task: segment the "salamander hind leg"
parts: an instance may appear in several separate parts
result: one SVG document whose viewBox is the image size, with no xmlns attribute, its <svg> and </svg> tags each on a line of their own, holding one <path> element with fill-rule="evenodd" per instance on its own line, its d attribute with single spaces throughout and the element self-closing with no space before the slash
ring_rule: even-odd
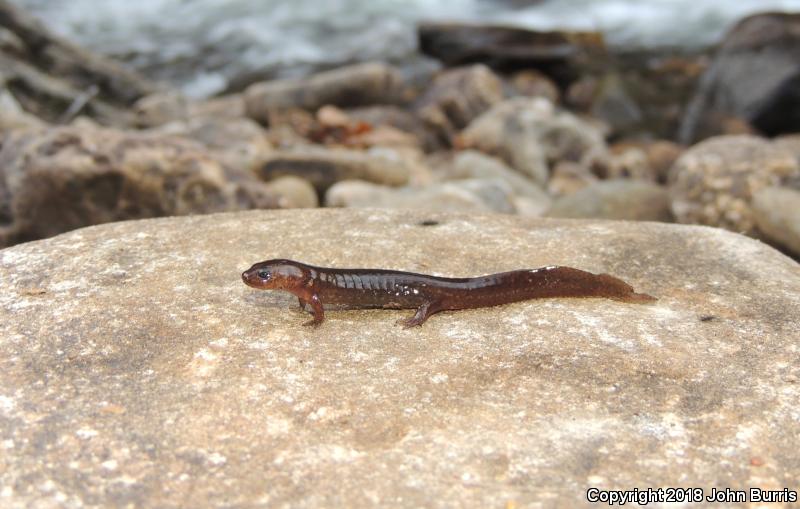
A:
<svg viewBox="0 0 800 509">
<path fill-rule="evenodd" d="M 405 328 L 408 328 L 421 325 L 432 315 L 442 310 L 441 302 L 437 301 L 429 301 L 420 306 L 412 317 L 398 320 L 397 323 L 401 325 Z"/>
<path fill-rule="evenodd" d="M 317 326 L 321 324 L 324 320 L 324 312 L 323 305 L 317 294 L 313 294 L 310 299 L 306 302 L 310 304 L 312 308 L 313 319 L 307 322 L 303 323 L 304 326 Z"/>
</svg>

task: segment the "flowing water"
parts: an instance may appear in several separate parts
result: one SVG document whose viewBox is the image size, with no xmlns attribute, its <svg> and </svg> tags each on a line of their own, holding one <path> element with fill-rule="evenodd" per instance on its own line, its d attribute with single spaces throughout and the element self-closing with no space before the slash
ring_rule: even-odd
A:
<svg viewBox="0 0 800 509">
<path fill-rule="evenodd" d="M 748 13 L 769 10 L 800 10 L 800 0 L 387 0 L 12 0 L 44 20 L 53 29 L 90 48 L 124 60 L 150 76 L 177 84 L 193 97 L 212 94 L 225 89 L 232 78 L 252 73 L 273 76 L 301 75 L 313 69 L 366 60 L 406 61 L 416 52 L 415 24 L 424 20 L 454 20 L 504 23 L 540 29 L 572 28 L 604 31 L 610 45 L 632 47 L 676 46 L 699 47 L 715 43 L 729 26 Z"/>
</svg>

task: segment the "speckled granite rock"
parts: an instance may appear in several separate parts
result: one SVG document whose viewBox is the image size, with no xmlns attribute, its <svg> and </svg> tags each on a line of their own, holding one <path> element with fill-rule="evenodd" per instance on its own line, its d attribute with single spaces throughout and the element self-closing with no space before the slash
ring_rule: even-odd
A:
<svg viewBox="0 0 800 509">
<path fill-rule="evenodd" d="M 800 174 L 800 165 L 794 155 L 786 148 L 762 138 L 746 135 L 733 136 L 719 136 L 708 139 L 692 147 L 679 157 L 670 171 L 669 181 L 672 198 L 671 209 L 679 222 L 717 226 L 745 233 L 753 233 L 755 226 L 751 203 L 753 195 L 762 188 L 782 185 L 786 180 L 796 179 Z"/>
<path fill-rule="evenodd" d="M 672 486 L 797 488 L 800 469 L 798 338 L 800 334 L 800 266 L 764 244 L 720 229 L 652 223 L 534 220 L 498 215 L 483 217 L 428 213 L 315 209 L 306 211 L 264 211 L 108 224 L 0 251 L 0 504 L 4 507 L 586 507 L 586 489 Z M 304 328 L 296 299 L 283 293 L 259 292 L 242 285 L 238 274 L 255 260 L 283 256 L 334 266 L 378 266 L 451 275 L 466 275 L 558 263 L 615 274 L 660 299 L 650 306 L 602 300 L 536 300 L 493 308 L 438 314 L 420 328 L 405 330 L 392 323 L 409 311 L 332 311 L 319 329 Z"/>
</svg>

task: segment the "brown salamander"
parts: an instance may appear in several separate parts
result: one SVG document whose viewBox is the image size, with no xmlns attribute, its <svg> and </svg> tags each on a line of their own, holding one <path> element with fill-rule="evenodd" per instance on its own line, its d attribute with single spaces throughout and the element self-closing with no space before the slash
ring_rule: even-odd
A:
<svg viewBox="0 0 800 509">
<path fill-rule="evenodd" d="M 274 259 L 254 264 L 251 268 L 242 273 L 244 283 L 254 288 L 284 290 L 297 296 L 302 309 L 310 305 L 314 319 L 303 325 L 317 325 L 324 320 L 323 304 L 338 304 L 359 308 L 417 309 L 411 318 L 397 321 L 406 327 L 420 325 L 438 311 L 466 309 L 492 306 L 536 298 L 559 297 L 601 297 L 630 302 L 649 302 L 657 299 L 649 295 L 635 292 L 632 287 L 623 281 L 607 274 L 595 274 L 566 266 L 549 266 L 536 269 L 512 271 L 469 278 L 448 278 L 393 270 L 373 269 L 341 269 L 317 267 L 286 259 Z"/>
</svg>

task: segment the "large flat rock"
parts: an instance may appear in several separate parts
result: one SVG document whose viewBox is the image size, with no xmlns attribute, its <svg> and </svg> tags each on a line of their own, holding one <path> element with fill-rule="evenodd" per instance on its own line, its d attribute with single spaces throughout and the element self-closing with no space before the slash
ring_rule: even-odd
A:
<svg viewBox="0 0 800 509">
<path fill-rule="evenodd" d="M 650 223 L 549 220 L 372 210 L 252 211 L 248 212 L 106 224 L 0 250 L 0 507 L 423 507 L 578 507 L 587 505 L 586 490 L 667 487 L 797 489 L 800 469 L 800 265 L 757 241 L 719 229 Z M 319 265 L 381 267 L 459 276 L 557 264 L 616 275 L 660 300 L 645 306 L 600 299 L 535 300 L 492 308 L 437 314 L 421 327 L 405 330 L 393 324 L 411 311 L 369 310 L 330 311 L 322 327 L 308 329 L 292 295 L 251 290 L 240 282 L 240 272 L 255 261 L 284 256 Z"/>
</svg>

